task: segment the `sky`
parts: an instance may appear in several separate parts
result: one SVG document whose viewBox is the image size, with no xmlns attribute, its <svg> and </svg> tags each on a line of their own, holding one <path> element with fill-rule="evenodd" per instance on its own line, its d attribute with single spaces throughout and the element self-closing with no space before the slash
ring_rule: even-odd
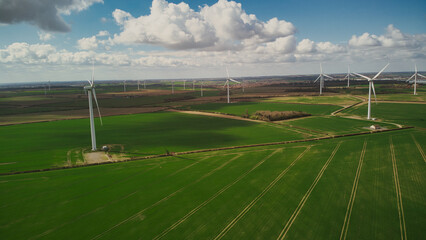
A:
<svg viewBox="0 0 426 240">
<path fill-rule="evenodd" d="M 0 0 L 0 83 L 87 80 L 91 75 L 91 64 L 95 64 L 95 79 L 103 80 L 146 79 L 214 78 L 226 76 L 225 65 L 233 77 L 276 75 L 318 74 L 321 62 L 326 73 L 346 73 L 348 66 L 355 72 L 378 72 L 387 62 L 391 63 L 387 71 L 413 71 L 415 63 L 421 71 L 426 71 L 426 1 L 422 0 L 359 0 L 355 1 L 339 0 L 261 0 L 190 0 L 181 1 L 161 0 Z"/>
</svg>

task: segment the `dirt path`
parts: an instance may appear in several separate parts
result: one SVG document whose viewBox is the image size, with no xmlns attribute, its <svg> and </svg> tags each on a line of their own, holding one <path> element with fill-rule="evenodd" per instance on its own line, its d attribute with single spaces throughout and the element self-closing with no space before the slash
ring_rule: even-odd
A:
<svg viewBox="0 0 426 240">
<path fill-rule="evenodd" d="M 251 119 L 247 118 L 239 117 L 237 116 L 224 114 L 207 112 L 195 111 L 188 111 L 180 110 L 170 109 L 167 111 L 189 114 L 197 115 L 208 116 L 223 118 L 238 120 L 254 122 L 262 123 L 266 123 L 264 121 Z"/>
</svg>

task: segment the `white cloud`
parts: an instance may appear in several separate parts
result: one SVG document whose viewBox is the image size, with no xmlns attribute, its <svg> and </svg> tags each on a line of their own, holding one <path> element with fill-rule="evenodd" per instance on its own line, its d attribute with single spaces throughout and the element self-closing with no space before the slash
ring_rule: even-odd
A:
<svg viewBox="0 0 426 240">
<path fill-rule="evenodd" d="M 108 31 L 104 30 L 103 31 L 99 31 L 99 32 L 96 36 L 100 37 L 109 36 L 110 34 Z"/>
<path fill-rule="evenodd" d="M 0 0 L 0 23 L 12 24 L 24 22 L 34 25 L 45 31 L 66 32 L 70 31 L 70 27 L 61 16 L 61 14 L 65 15 L 69 15 L 73 12 L 79 12 L 88 8 L 95 3 L 103 3 L 103 0 L 56 0 L 52 1 L 40 0 Z"/>
<path fill-rule="evenodd" d="M 117 24 L 122 27 L 122 33 L 114 35 L 114 39 L 117 43 L 134 44 L 141 43 L 157 45 L 172 49 L 200 49 L 217 50 L 236 49 L 246 47 L 248 43 L 258 43 L 271 42 L 275 41 L 279 38 L 286 37 L 294 34 L 295 28 L 291 23 L 273 18 L 266 22 L 259 21 L 255 15 L 246 13 L 242 8 L 242 5 L 233 1 L 221 0 L 211 6 L 204 5 L 198 12 L 190 8 L 188 4 L 182 2 L 178 4 L 170 3 L 164 0 L 153 0 L 150 15 L 142 16 L 135 18 L 130 13 L 117 9 L 113 12 L 113 16 Z"/>
<path fill-rule="evenodd" d="M 77 43 L 77 48 L 81 50 L 93 50 L 98 48 L 98 42 L 96 36 L 91 36 L 93 37 L 83 38 L 78 40 Z"/>
<path fill-rule="evenodd" d="M 55 37 L 50 33 L 40 32 L 38 32 L 39 39 L 42 41 L 48 41 L 52 39 L 53 38 Z"/>
</svg>

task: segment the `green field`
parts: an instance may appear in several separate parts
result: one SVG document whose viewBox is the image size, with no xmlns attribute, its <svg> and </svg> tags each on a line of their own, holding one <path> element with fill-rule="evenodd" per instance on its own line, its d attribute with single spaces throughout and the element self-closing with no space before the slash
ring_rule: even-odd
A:
<svg viewBox="0 0 426 240">
<path fill-rule="evenodd" d="M 294 126 L 315 131 L 321 133 L 334 135 L 343 134 L 347 134 L 359 132 L 364 132 L 369 130 L 368 128 L 373 124 L 377 124 L 377 122 L 371 121 L 346 118 L 334 116 L 321 117 L 319 116 L 317 117 L 312 117 L 297 119 L 290 121 L 284 121 L 283 123 L 286 125 Z M 390 129 L 396 128 L 396 126 L 394 125 L 383 123 L 379 123 L 383 128 Z"/>
<path fill-rule="evenodd" d="M 204 239 L 338 239 L 344 234 L 349 239 L 401 239 L 401 233 L 409 239 L 421 239 L 424 235 L 423 227 L 426 215 L 425 160 L 421 153 L 425 151 L 426 133 L 412 130 L 394 132 L 304 143 L 211 152 L 114 164 L 54 171 L 6 176 L 0 176 L 0 235 L 6 239 Z"/>
<path fill-rule="evenodd" d="M 274 97 L 263 100 L 266 102 L 272 102 L 293 103 L 317 104 L 330 104 L 334 105 L 345 106 L 353 104 L 361 101 L 361 100 L 353 96 L 349 95 L 338 95 L 334 96 L 305 96 L 299 97 L 301 96 L 289 97 Z"/>
<path fill-rule="evenodd" d="M 98 119 L 96 119 L 97 146 L 108 144 L 119 144 L 124 146 L 124 151 L 130 156 L 141 156 L 166 153 L 168 151 L 176 152 L 221 147 L 301 139 L 303 135 L 285 128 L 278 128 L 265 124 L 219 118 L 168 112 L 160 113 L 138 114 L 107 117 L 103 118 L 104 125 L 100 126 Z M 0 126 L 0 144 L 3 148 L 0 167 L 0 172 L 47 168 L 54 166 L 62 166 L 67 163 L 67 152 L 76 149 L 89 149 L 90 143 L 89 119 L 76 119 L 50 122 L 4 126 Z"/>
<path fill-rule="evenodd" d="M 246 113 L 246 110 L 250 115 L 259 110 L 280 111 L 301 111 L 309 113 L 313 115 L 327 115 L 341 108 L 341 107 L 334 105 L 325 105 L 303 104 L 272 103 L 266 102 L 244 102 L 242 103 L 234 103 L 230 104 L 222 103 L 211 103 L 195 105 L 190 106 L 190 109 L 193 110 L 225 113 L 240 116 Z"/>
<path fill-rule="evenodd" d="M 372 108 L 371 113 L 372 117 L 387 121 L 394 122 L 405 125 L 426 128 L 426 104 L 413 104 L 391 103 L 377 103 L 379 104 L 372 103 Z M 367 103 L 359 106 L 342 111 L 342 113 L 350 115 L 356 115 L 366 117 L 367 113 Z"/>
</svg>

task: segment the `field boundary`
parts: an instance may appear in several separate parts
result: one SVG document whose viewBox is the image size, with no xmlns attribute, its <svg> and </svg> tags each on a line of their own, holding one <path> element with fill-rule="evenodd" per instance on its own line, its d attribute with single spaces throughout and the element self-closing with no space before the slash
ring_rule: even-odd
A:
<svg viewBox="0 0 426 240">
<path fill-rule="evenodd" d="M 359 180 L 362 169 L 364 158 L 366 152 L 367 142 L 365 139 L 362 151 L 360 157 L 359 162 L 352 189 L 345 216 L 344 221 L 341 232 L 340 239 L 341 240 L 347 239 L 346 238 L 349 225 L 352 211 L 354 203 L 356 196 Z"/>
<path fill-rule="evenodd" d="M 322 168 L 317 175 L 310 187 L 301 200 L 293 213 L 282 230 L 277 238 L 277 240 L 281 240 L 285 239 L 286 236 L 292 225 L 298 216 L 303 207 L 318 183 L 322 177 L 325 171 L 339 149 L 342 143 L 342 141 L 337 144 L 337 145 Z"/>
<path fill-rule="evenodd" d="M 84 165 L 68 166 L 54 167 L 50 168 L 29 170 L 21 171 L 0 173 L 0 176 L 30 173 L 42 172 L 67 169 L 74 168 L 86 167 L 124 162 L 133 161 L 137 161 L 157 158 L 174 156 L 183 155 L 216 151 L 229 150 L 243 148 L 258 147 L 263 146 L 282 145 L 296 143 L 300 143 L 316 141 L 331 139 L 347 137 L 365 135 L 373 134 L 382 133 L 401 130 L 413 129 L 414 127 L 408 126 L 406 127 L 374 131 L 356 133 L 337 135 L 328 136 L 306 139 L 292 140 L 279 142 L 275 142 L 245 145 L 226 147 L 207 149 L 194 150 L 190 151 L 154 155 L 142 157 L 136 157 L 119 161 L 111 162 L 93 163 Z"/>
</svg>

